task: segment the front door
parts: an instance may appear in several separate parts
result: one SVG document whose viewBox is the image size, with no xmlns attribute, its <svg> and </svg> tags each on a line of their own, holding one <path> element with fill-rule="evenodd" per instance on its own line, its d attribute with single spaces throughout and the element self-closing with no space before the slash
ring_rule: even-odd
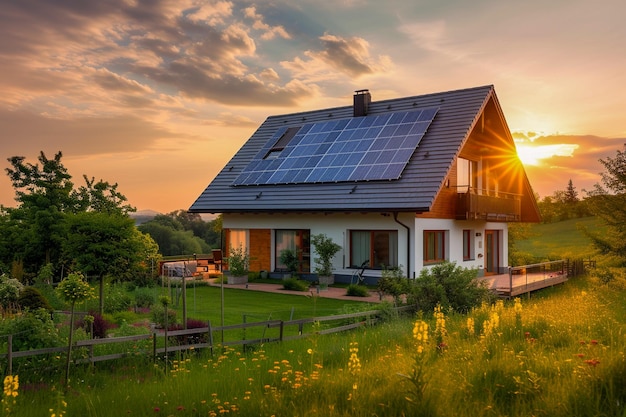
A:
<svg viewBox="0 0 626 417">
<path fill-rule="evenodd" d="M 485 230 L 485 275 L 491 275 L 499 273 L 500 256 L 499 231 L 495 230 Z"/>
</svg>

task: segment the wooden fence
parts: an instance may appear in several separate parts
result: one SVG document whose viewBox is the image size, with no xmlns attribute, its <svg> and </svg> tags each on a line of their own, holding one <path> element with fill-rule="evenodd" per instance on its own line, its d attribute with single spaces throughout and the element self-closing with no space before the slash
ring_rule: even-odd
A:
<svg viewBox="0 0 626 417">
<path fill-rule="evenodd" d="M 368 311 L 285 321 L 281 320 L 272 320 L 213 327 L 209 320 L 207 327 L 172 331 L 153 330 L 148 334 L 76 341 L 72 349 L 85 348 L 87 352 L 86 357 L 74 359 L 73 363 L 93 363 L 141 355 L 150 355 L 155 361 L 161 354 L 167 359 L 169 353 L 200 349 L 210 349 L 212 354 L 215 346 L 216 334 L 220 346 L 250 345 L 273 342 L 279 342 L 304 338 L 314 334 L 328 334 L 350 330 L 369 324 L 375 324 L 380 318 L 381 310 Z M 13 335 L 8 335 L 7 353 L 0 354 L 0 358 L 7 360 L 8 374 L 12 374 L 14 359 L 68 352 L 68 346 L 19 351 L 13 351 Z M 120 352 L 105 354 L 95 354 L 96 348 L 105 345 L 117 345 Z M 140 349 L 126 349 L 128 344 L 136 345 L 141 342 L 152 347 Z M 393 309 L 398 313 L 413 310 L 413 306 L 404 306 Z M 319 329 L 313 325 L 320 323 Z M 321 323 L 329 323 L 322 327 Z M 241 335 L 233 337 L 233 333 Z"/>
</svg>

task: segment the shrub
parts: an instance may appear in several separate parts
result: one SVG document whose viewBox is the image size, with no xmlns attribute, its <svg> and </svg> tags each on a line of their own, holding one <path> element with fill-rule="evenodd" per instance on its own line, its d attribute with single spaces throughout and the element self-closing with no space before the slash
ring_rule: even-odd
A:
<svg viewBox="0 0 626 417">
<path fill-rule="evenodd" d="M 302 291 L 307 291 L 309 288 L 309 283 L 305 281 L 297 279 L 298 278 L 290 278 L 283 281 L 283 287 L 285 290 Z"/>
<path fill-rule="evenodd" d="M 101 315 L 95 312 L 90 312 L 90 314 L 93 318 L 93 333 L 92 338 L 105 338 L 107 334 L 107 331 L 117 326 L 114 323 L 106 319 Z"/>
<path fill-rule="evenodd" d="M 54 323 L 48 311 L 44 309 L 39 309 L 29 312 L 14 316 L 11 320 L 6 320 L 0 321 L 0 334 L 6 335 L 13 334 L 13 351 L 23 350 L 36 349 L 60 346 L 62 342 Z"/>
<path fill-rule="evenodd" d="M 369 296 L 369 291 L 367 287 L 363 285 L 351 284 L 347 287 L 347 294 L 345 295 L 352 296 L 361 297 L 365 297 Z"/>
<path fill-rule="evenodd" d="M 145 288 L 138 288 L 135 292 L 135 305 L 140 308 L 151 308 L 155 301 L 154 293 L 150 290 Z"/>
<path fill-rule="evenodd" d="M 408 281 L 404 276 L 401 266 L 397 268 L 383 269 L 382 276 L 379 280 L 377 285 L 377 289 L 381 294 L 390 295 L 394 298 L 394 301 L 397 305 L 401 303 L 401 296 L 408 293 L 410 290 L 410 286 Z"/>
<path fill-rule="evenodd" d="M 133 300 L 128 293 L 124 290 L 122 286 L 109 286 L 107 292 L 105 296 L 104 311 L 107 313 L 114 313 L 120 311 L 128 310 L 132 305 Z"/>
<path fill-rule="evenodd" d="M 430 269 L 423 269 L 418 277 L 411 286 L 408 300 L 416 305 L 420 310 L 431 312 L 438 303 L 445 309 L 451 308 L 459 312 L 466 312 L 491 299 L 491 293 L 482 281 L 476 280 L 477 270 L 460 267 L 451 262 L 445 262 L 434 266 Z"/>
<path fill-rule="evenodd" d="M 47 299 L 43 295 L 37 288 L 33 287 L 26 287 L 20 294 L 17 302 L 20 307 L 24 309 L 28 309 L 32 311 L 42 308 L 48 311 L 52 311 L 53 310 Z"/>
<path fill-rule="evenodd" d="M 20 293 L 24 287 L 17 279 L 13 279 L 9 278 L 4 275 L 0 275 L 0 306 L 6 309 L 14 306 L 17 302 Z"/>
<path fill-rule="evenodd" d="M 160 305 L 156 305 L 152 310 L 151 315 L 151 319 L 157 326 L 161 328 L 165 328 L 166 322 L 165 307 Z M 176 325 L 176 311 L 168 307 L 167 312 L 167 325 L 168 327 Z"/>
</svg>

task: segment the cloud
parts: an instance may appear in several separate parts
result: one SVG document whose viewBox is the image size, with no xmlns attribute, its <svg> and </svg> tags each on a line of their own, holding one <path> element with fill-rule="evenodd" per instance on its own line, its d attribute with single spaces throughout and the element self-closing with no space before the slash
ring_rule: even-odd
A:
<svg viewBox="0 0 626 417">
<path fill-rule="evenodd" d="M 542 196 L 551 196 L 555 190 L 564 190 L 569 179 L 573 179 L 574 184 L 579 191 L 593 189 L 593 185 L 600 182 L 600 173 L 604 170 L 599 160 L 615 156 L 616 151 L 621 149 L 626 139 L 612 139 L 589 135 L 551 135 L 537 137 L 532 143 L 528 145 L 531 150 L 536 148 L 535 155 L 540 158 L 537 165 L 526 165 L 525 169 L 534 190 Z"/>
<path fill-rule="evenodd" d="M 253 25 L 252 27 L 256 30 L 262 31 L 261 39 L 265 40 L 269 40 L 273 39 L 277 36 L 286 39 L 291 39 L 291 37 L 287 32 L 284 27 L 280 25 L 276 26 L 271 26 L 264 22 L 264 19 L 262 15 L 257 13 L 257 10 L 255 6 L 251 6 L 244 9 L 244 14 L 246 18 L 253 20 Z"/>
<path fill-rule="evenodd" d="M 370 58 L 370 45 L 364 38 L 356 37 L 344 38 L 326 33 L 319 38 L 321 45 L 319 50 L 308 50 L 303 53 L 308 60 L 297 57 L 292 61 L 283 61 L 280 65 L 292 72 L 296 78 L 304 80 L 315 81 L 326 79 L 333 79 L 337 77 L 337 71 L 345 75 L 356 78 L 367 75 L 371 75 L 384 72 L 392 66 L 392 61 L 388 56 L 382 55 L 375 59 Z"/>
</svg>

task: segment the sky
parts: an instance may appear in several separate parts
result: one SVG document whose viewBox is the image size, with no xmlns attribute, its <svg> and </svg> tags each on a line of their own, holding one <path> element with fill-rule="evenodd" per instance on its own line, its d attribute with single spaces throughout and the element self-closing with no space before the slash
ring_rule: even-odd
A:
<svg viewBox="0 0 626 417">
<path fill-rule="evenodd" d="M 512 0 L 384 0 L 274 0 L 270 1 L 126 0 L 0 0 L 0 167 L 4 171 L 11 156 L 22 156 L 34 164 L 41 150 L 51 159 L 59 150 L 76 185 L 83 185 L 83 176 L 118 184 L 118 189 L 136 209 L 165 213 L 188 208 L 267 116 L 352 104 L 353 91 L 369 88 L 373 101 L 493 84 L 535 193 L 543 197 L 566 188 L 570 178 L 581 196 L 599 182 L 603 168 L 598 159 L 614 156 L 626 143 L 626 55 L 624 51 L 626 4 L 623 0 Z M 0 175 L 0 205 L 15 206 L 14 191 L 7 175 Z"/>
</svg>

